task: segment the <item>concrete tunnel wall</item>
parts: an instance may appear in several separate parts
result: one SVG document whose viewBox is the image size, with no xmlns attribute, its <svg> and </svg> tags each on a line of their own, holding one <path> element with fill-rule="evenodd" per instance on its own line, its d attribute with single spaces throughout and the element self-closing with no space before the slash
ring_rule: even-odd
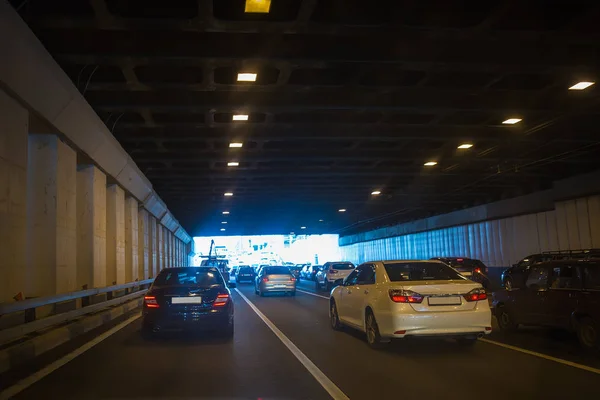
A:
<svg viewBox="0 0 600 400">
<path fill-rule="evenodd" d="M 146 178 L 58 65 L 8 2 L 0 1 L 0 36 L 11 40 L 0 40 L 0 52 L 6 62 L 0 62 L 0 272 L 0 302 L 10 301 L 18 294 L 25 298 L 42 296 L 116 284 L 152 277 L 162 268 L 187 264 L 186 244 L 192 239 L 169 211 Z"/>
<path fill-rule="evenodd" d="M 532 195 L 484 206 L 488 208 L 505 205 L 506 210 L 519 215 L 438 228 L 433 227 L 415 231 L 420 227 L 432 227 L 433 221 L 450 223 L 451 220 L 482 218 L 486 213 L 481 213 L 481 207 L 455 212 L 452 219 L 450 214 L 413 222 L 379 230 L 340 238 L 341 252 L 344 259 L 358 263 L 374 260 L 407 259 L 426 259 L 438 256 L 460 256 L 481 259 L 488 267 L 508 267 L 528 255 L 544 251 L 569 250 L 595 247 L 600 249 L 600 195 L 595 195 L 566 200 L 549 201 L 552 195 L 558 195 L 556 188 L 569 187 L 562 182 L 556 185 L 555 190 L 537 193 Z M 520 214 L 523 209 L 531 209 L 537 207 L 552 209 Z M 384 236 L 387 232 L 390 236 L 368 240 L 369 236 Z M 403 232 L 395 235 L 389 232 Z M 520 203 L 521 208 L 514 206 Z M 544 198 L 548 201 L 538 201 Z"/>
</svg>

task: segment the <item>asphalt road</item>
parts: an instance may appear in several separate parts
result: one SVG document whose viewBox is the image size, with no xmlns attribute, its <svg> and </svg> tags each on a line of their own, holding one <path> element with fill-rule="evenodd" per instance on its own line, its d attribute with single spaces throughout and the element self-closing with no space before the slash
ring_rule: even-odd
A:
<svg viewBox="0 0 600 400">
<path fill-rule="evenodd" d="M 350 399 L 429 398 L 461 399 L 468 398 L 504 399 L 511 398 L 536 399 L 597 397 L 600 375 L 573 367 L 485 342 L 479 342 L 472 348 L 466 349 L 449 340 L 416 340 L 393 344 L 382 351 L 372 351 L 366 344 L 362 335 L 352 331 L 334 332 L 328 325 L 327 299 L 300 292 L 294 297 L 257 297 L 249 284 L 238 288 L 310 361 Z M 22 399 L 57 398 L 66 399 L 151 399 L 155 398 L 200 399 L 330 399 L 328 393 L 237 292 L 233 290 L 236 309 L 234 341 L 229 342 L 206 336 L 195 338 L 177 336 L 145 342 L 139 335 L 140 320 L 134 322 L 23 391 L 15 398 Z M 547 337 L 545 333 L 527 331 L 512 338 L 495 335 L 489 339 L 542 352 L 547 345 L 543 338 L 550 339 L 552 355 L 597 367 L 598 360 L 581 354 L 568 336 Z M 315 287 L 301 283 L 301 288 L 311 292 Z"/>
</svg>

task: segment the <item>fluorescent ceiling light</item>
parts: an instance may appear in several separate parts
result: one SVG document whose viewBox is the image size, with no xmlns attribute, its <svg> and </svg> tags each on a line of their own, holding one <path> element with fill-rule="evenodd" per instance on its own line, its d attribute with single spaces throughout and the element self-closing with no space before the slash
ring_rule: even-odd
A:
<svg viewBox="0 0 600 400">
<path fill-rule="evenodd" d="M 223 211 L 222 214 L 224 215 L 228 215 L 231 213 L 228 211 Z"/>
<path fill-rule="evenodd" d="M 322 219 L 320 219 L 319 222 L 324 222 L 324 220 Z"/>
<path fill-rule="evenodd" d="M 304 226 L 302 226 L 301 229 L 306 229 L 306 227 Z"/>
<path fill-rule="evenodd" d="M 233 115 L 233 121 L 248 121 L 249 116 L 246 114 L 235 114 L 237 115 Z"/>
<path fill-rule="evenodd" d="M 223 224 L 227 224 L 229 222 L 225 221 L 220 222 Z"/>
<path fill-rule="evenodd" d="M 377 190 L 375 191 L 374 191 L 370 194 L 373 195 L 377 195 L 381 194 L 381 191 Z"/>
<path fill-rule="evenodd" d="M 226 231 L 226 229 L 225 228 L 221 228 L 220 231 Z"/>
<path fill-rule="evenodd" d="M 231 192 L 227 192 L 223 194 L 225 195 L 223 196 L 229 197 L 233 196 L 233 193 Z"/>
<path fill-rule="evenodd" d="M 227 165 L 230 166 L 239 166 L 239 162 L 228 162 Z"/>
<path fill-rule="evenodd" d="M 346 212 L 346 209 L 339 209 L 338 212 Z"/>
<path fill-rule="evenodd" d="M 231 142 L 229 145 L 230 148 L 241 148 L 243 147 L 243 143 L 239 142 Z"/>
<path fill-rule="evenodd" d="M 238 73 L 237 77 L 237 81 L 242 82 L 255 82 L 257 78 L 257 74 L 255 73 Z"/>
<path fill-rule="evenodd" d="M 458 149 L 469 149 L 474 146 L 472 145 L 474 144 L 467 143 L 463 144 L 462 144 L 458 146 Z"/>
<path fill-rule="evenodd" d="M 515 124 L 523 120 L 520 118 L 510 118 L 502 122 L 502 124 Z"/>
<path fill-rule="evenodd" d="M 245 3 L 245 12 L 248 13 L 269 13 L 270 10 L 271 0 L 246 0 Z"/>
<path fill-rule="evenodd" d="M 428 162 L 427 162 L 423 165 L 426 166 L 434 166 L 438 164 L 436 161 L 430 161 Z"/>
<path fill-rule="evenodd" d="M 569 86 L 569 90 L 583 90 L 595 84 L 595 82 L 590 82 L 582 81 L 570 87 Z"/>
</svg>

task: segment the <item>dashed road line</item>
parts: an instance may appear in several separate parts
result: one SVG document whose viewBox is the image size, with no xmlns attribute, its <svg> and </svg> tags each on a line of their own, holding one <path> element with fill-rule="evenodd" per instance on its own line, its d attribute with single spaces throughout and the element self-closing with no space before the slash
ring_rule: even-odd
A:
<svg viewBox="0 0 600 400">
<path fill-rule="evenodd" d="M 324 299 L 329 300 L 329 297 L 323 296 L 309 291 L 303 290 L 297 288 L 296 291 L 297 291 L 314 296 L 319 297 Z"/>
</svg>

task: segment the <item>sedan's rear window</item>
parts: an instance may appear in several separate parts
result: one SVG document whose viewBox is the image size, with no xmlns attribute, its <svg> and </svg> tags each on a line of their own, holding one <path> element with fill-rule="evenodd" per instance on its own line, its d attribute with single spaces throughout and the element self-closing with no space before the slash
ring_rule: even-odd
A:
<svg viewBox="0 0 600 400">
<path fill-rule="evenodd" d="M 264 274 L 267 275 L 274 274 L 272 275 L 279 274 L 289 274 L 291 273 L 288 267 L 265 267 L 264 270 Z"/>
<path fill-rule="evenodd" d="M 244 267 L 240 268 L 238 273 L 241 274 L 251 274 L 253 273 L 253 269 L 250 267 Z"/>
<path fill-rule="evenodd" d="M 355 268 L 353 264 L 349 263 L 337 263 L 333 264 L 330 264 L 330 269 L 345 270 L 351 270 Z"/>
<path fill-rule="evenodd" d="M 415 281 L 438 280 L 464 280 L 465 278 L 453 269 L 442 263 L 436 262 L 421 262 L 415 263 L 405 262 L 403 263 L 385 263 L 384 266 L 390 280 L 394 282 L 401 281 Z"/>
<path fill-rule="evenodd" d="M 184 269 L 178 268 L 162 270 L 155 280 L 154 285 L 159 286 L 190 285 L 204 287 L 209 287 L 215 285 L 222 285 L 224 283 L 220 274 L 215 268 L 186 268 Z"/>
</svg>

